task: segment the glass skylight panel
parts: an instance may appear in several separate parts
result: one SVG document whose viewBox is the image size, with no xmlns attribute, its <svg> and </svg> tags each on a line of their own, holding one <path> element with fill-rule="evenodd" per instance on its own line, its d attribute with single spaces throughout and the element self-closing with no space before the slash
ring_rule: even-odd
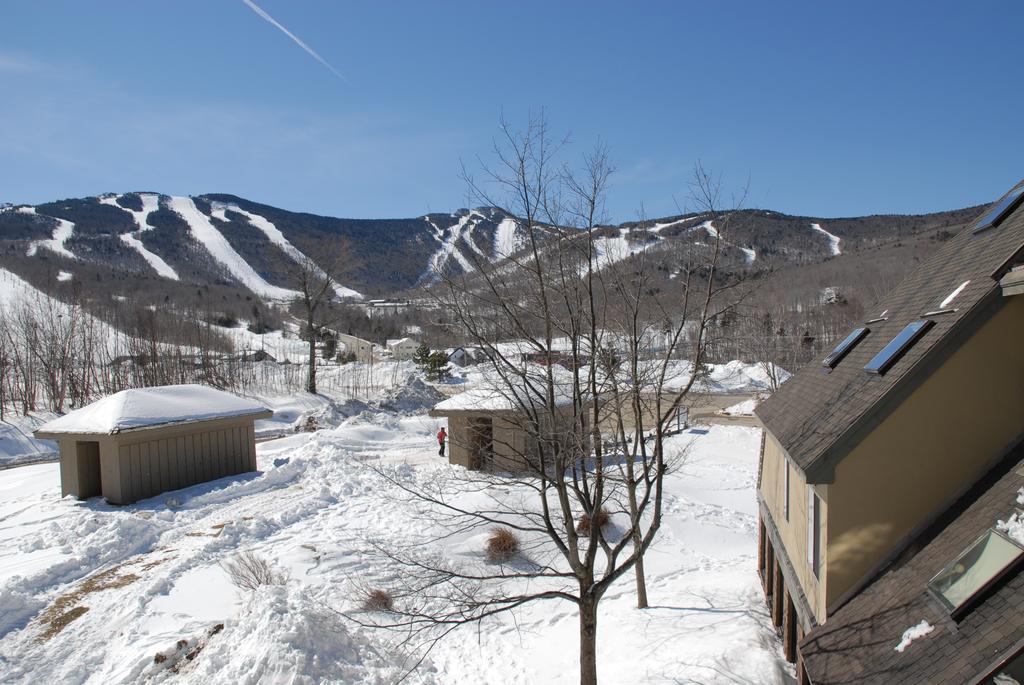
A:
<svg viewBox="0 0 1024 685">
<path fill-rule="evenodd" d="M 929 581 L 929 587 L 943 602 L 951 612 L 955 613 L 971 599 L 1000 579 L 1024 554 L 1024 548 L 1000 533 L 990 529 Z"/>
<path fill-rule="evenodd" d="M 975 227 L 974 232 L 978 232 L 997 225 L 1011 213 L 1024 198 L 1024 185 L 1013 190 L 988 213 Z"/>
<path fill-rule="evenodd" d="M 831 369 L 835 368 L 838 364 L 849 352 L 859 342 L 869 333 L 868 327 L 861 327 L 855 329 L 843 340 L 835 347 L 829 355 L 824 358 L 822 365 L 827 368 Z"/>
<path fill-rule="evenodd" d="M 910 323 L 877 354 L 868 363 L 864 368 L 868 373 L 883 374 L 935 323 L 930 320 L 924 319 Z"/>
</svg>

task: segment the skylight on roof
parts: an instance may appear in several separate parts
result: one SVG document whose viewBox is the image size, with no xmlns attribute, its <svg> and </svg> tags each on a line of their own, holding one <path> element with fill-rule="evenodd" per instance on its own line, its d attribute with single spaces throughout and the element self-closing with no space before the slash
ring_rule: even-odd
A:
<svg viewBox="0 0 1024 685">
<path fill-rule="evenodd" d="M 1013 565 L 1024 557 L 1024 548 L 1009 538 L 995 530 L 990 529 L 973 543 L 955 559 L 931 579 L 928 586 L 942 601 L 953 615 L 960 613 L 973 598 L 991 586 L 1007 573 Z"/>
<path fill-rule="evenodd" d="M 950 305 L 953 301 L 966 287 L 970 283 L 970 279 L 961 284 L 955 289 L 944 299 L 939 303 L 938 309 L 944 309 Z"/>
<path fill-rule="evenodd" d="M 909 324 L 878 353 L 868 363 L 864 368 L 867 372 L 881 375 L 885 373 L 934 323 L 932 320 L 922 319 Z"/>
<path fill-rule="evenodd" d="M 998 225 L 1002 221 L 1013 211 L 1024 198 L 1024 185 L 1012 190 L 986 214 L 976 226 L 974 232 L 976 233 Z"/>
<path fill-rule="evenodd" d="M 855 329 L 843 340 L 826 356 L 822 362 L 824 368 L 834 369 L 845 356 L 871 331 L 866 327 L 860 327 Z"/>
</svg>

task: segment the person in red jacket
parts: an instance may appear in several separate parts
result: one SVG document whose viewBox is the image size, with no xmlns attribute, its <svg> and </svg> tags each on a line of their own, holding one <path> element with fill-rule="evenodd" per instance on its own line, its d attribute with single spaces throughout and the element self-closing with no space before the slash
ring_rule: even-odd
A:
<svg viewBox="0 0 1024 685">
<path fill-rule="evenodd" d="M 446 431 L 443 425 L 437 435 L 437 439 L 439 444 L 439 456 L 445 456 L 445 445 L 448 433 L 447 435 Z"/>
</svg>

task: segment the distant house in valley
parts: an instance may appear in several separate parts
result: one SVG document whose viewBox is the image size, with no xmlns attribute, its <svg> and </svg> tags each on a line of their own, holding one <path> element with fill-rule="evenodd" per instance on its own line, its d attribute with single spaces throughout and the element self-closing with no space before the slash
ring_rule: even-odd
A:
<svg viewBox="0 0 1024 685">
<path fill-rule="evenodd" d="M 335 336 L 337 343 L 337 354 L 350 354 L 354 356 L 356 360 L 360 362 L 369 363 L 373 361 L 373 343 L 355 336 L 347 334 L 337 333 Z"/>
<path fill-rule="evenodd" d="M 390 339 L 386 341 L 386 347 L 391 353 L 393 358 L 400 361 L 412 359 L 420 345 L 415 339 L 408 337 L 397 339 Z"/>
<path fill-rule="evenodd" d="M 463 367 L 470 365 L 477 364 L 487 360 L 486 354 L 478 348 L 472 347 L 456 347 L 448 352 L 448 361 L 456 366 Z"/>
<path fill-rule="evenodd" d="M 569 385 L 559 386 L 555 394 L 555 406 L 549 409 L 542 382 L 523 382 L 521 387 L 506 387 L 505 383 L 496 379 L 486 379 L 472 389 L 440 402 L 430 412 L 430 416 L 446 418 L 449 437 L 449 462 L 473 470 L 517 472 L 536 469 L 541 447 L 536 436 L 543 433 L 549 440 L 558 441 L 562 448 L 577 449 L 583 454 L 590 454 L 590 434 L 586 416 L 576 417 Z M 577 418 L 581 419 L 585 427 L 581 432 L 573 430 Z"/>
<path fill-rule="evenodd" d="M 273 412 L 258 403 L 212 388 L 196 385 L 179 385 L 126 390 L 116 393 L 40 426 L 33 434 L 38 439 L 56 440 L 59 446 L 62 496 L 72 495 L 82 499 L 101 495 L 111 504 L 126 504 L 168 491 L 227 476 L 256 470 L 254 420 L 272 417 Z"/>
<path fill-rule="evenodd" d="M 375 299 L 366 301 L 363 304 L 366 313 L 370 318 L 400 314 L 413 307 L 411 302 L 404 300 Z"/>
<path fill-rule="evenodd" d="M 886 297 L 827 357 L 802 369 L 755 410 L 765 428 L 758 485 L 760 513 L 758 565 L 774 623 L 781 631 L 787 658 L 796 663 L 800 683 L 1020 683 L 1024 650 L 1024 538 L 998 522 L 1014 519 L 1024 481 L 1024 263 L 1024 188 L 1021 184 L 945 244 Z"/>
</svg>

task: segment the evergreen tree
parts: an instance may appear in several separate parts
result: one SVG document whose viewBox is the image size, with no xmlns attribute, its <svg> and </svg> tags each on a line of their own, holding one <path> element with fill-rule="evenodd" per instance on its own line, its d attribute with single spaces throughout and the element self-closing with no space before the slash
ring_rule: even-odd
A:
<svg viewBox="0 0 1024 685">
<path fill-rule="evenodd" d="M 426 368 L 431 352 L 430 348 L 425 344 L 421 343 L 413 355 L 412 360 L 422 371 L 426 371 Z"/>
<path fill-rule="evenodd" d="M 444 380 L 450 377 L 450 369 L 448 363 L 448 357 L 446 353 L 442 351 L 435 351 L 428 355 L 424 369 L 427 379 L 431 381 L 439 381 Z"/>
</svg>

